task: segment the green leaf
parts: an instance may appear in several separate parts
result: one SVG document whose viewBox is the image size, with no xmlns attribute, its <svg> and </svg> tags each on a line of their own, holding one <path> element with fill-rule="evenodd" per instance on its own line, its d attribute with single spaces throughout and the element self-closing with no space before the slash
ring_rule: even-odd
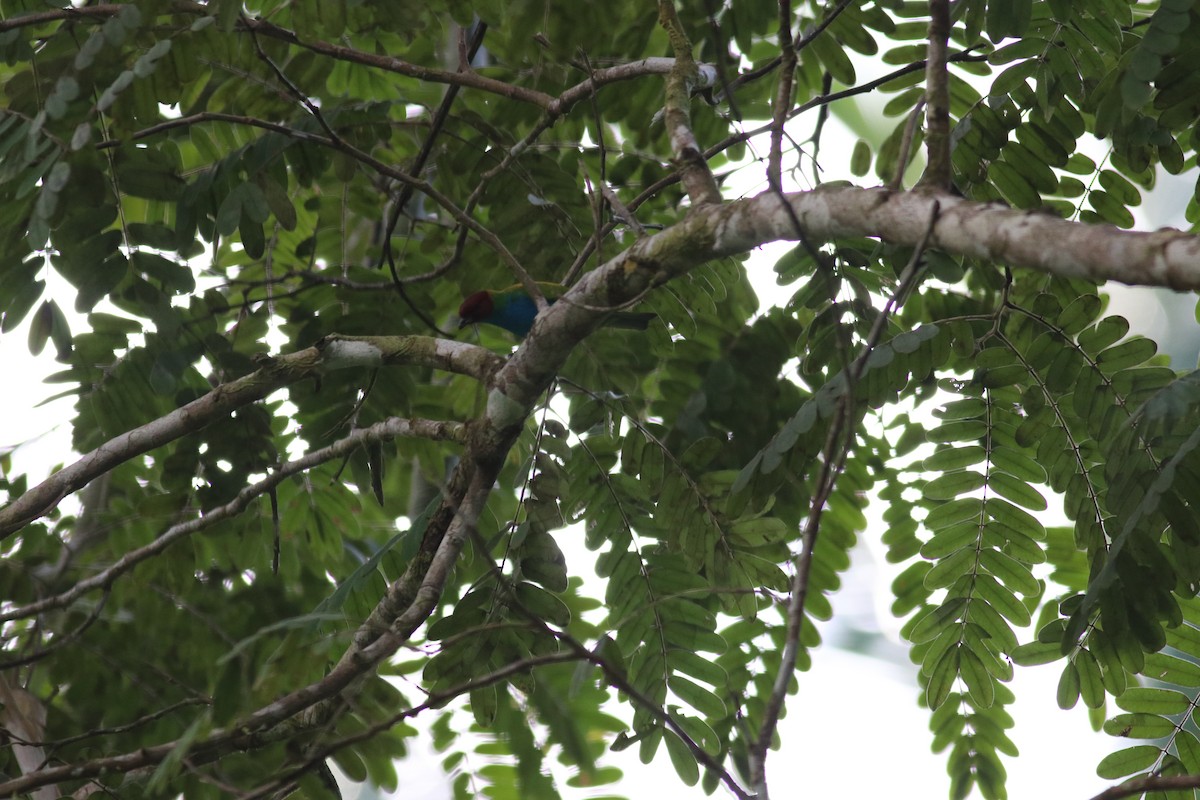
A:
<svg viewBox="0 0 1200 800">
<path fill-rule="evenodd" d="M 699 781 L 699 767 L 695 756 L 687 745 L 672 731 L 668 729 L 663 732 L 663 740 L 665 744 L 672 764 L 681 781 L 688 786 L 693 786 Z"/>
<path fill-rule="evenodd" d="M 1090 708 L 1100 708 L 1104 705 L 1105 693 L 1100 668 L 1096 660 L 1088 650 L 1080 649 L 1075 658 L 1075 662 L 1079 675 L 1079 693 L 1085 705 Z"/>
<path fill-rule="evenodd" d="M 1008 2 L 991 2 L 987 4 L 986 25 L 986 32 L 994 43 L 1010 37 L 1018 37 L 1024 34 L 1030 23 L 1032 16 L 1032 0 L 1012 0 Z"/>
<path fill-rule="evenodd" d="M 18 284 L 19 288 L 9 301 L 0 324 L 0 332 L 8 333 L 16 329 L 45 290 L 45 282 L 40 280 L 27 280 Z"/>
<path fill-rule="evenodd" d="M 1195 687 L 1200 687 L 1200 664 L 1182 659 L 1163 653 L 1147 654 L 1142 674 L 1148 678 L 1169 683 L 1180 686 Z"/>
<path fill-rule="evenodd" d="M 923 461 L 923 469 L 928 472 L 948 472 L 961 469 L 983 461 L 987 456 L 987 452 L 982 446 L 976 445 L 971 446 L 939 448 L 934 454 Z"/>
<path fill-rule="evenodd" d="M 667 658 L 669 664 L 673 669 L 687 674 L 718 688 L 725 686 L 728 680 L 728 673 L 721 665 L 709 659 L 703 657 L 691 651 L 677 649 L 669 651 Z"/>
<path fill-rule="evenodd" d="M 1041 511 L 1047 509 L 1047 503 L 1043 495 L 1031 486 L 1019 479 L 1004 472 L 994 471 L 988 474 L 987 485 L 999 495 L 1017 504 L 1029 509 Z"/>
<path fill-rule="evenodd" d="M 871 147 L 866 141 L 859 139 L 856 143 L 851 156 L 849 168 L 852 174 L 858 177 L 863 177 L 869 172 L 871 163 L 872 156 Z"/>
<path fill-rule="evenodd" d="M 1056 696 L 1057 702 L 1059 707 L 1065 710 L 1075 707 L 1080 695 L 1080 680 L 1078 668 L 1073 661 L 1069 661 L 1064 667 L 1059 679 Z"/>
<path fill-rule="evenodd" d="M 1041 197 L 1020 172 L 1005 161 L 995 161 L 990 166 L 988 175 L 1003 197 L 1014 207 L 1027 209 L 1036 208 L 1041 204 Z"/>
<path fill-rule="evenodd" d="M 199 714 L 189 725 L 182 735 L 176 739 L 171 750 L 155 769 L 147 783 L 147 789 L 151 791 L 159 791 L 165 789 L 181 770 L 183 762 L 195 741 L 200 737 L 203 732 L 211 728 L 211 720 L 208 714 Z"/>
<path fill-rule="evenodd" d="M 1174 733 L 1174 744 L 1180 759 L 1187 771 L 1194 774 L 1200 770 L 1200 742 L 1193 733 L 1187 730 L 1179 730 Z"/>
<path fill-rule="evenodd" d="M 717 695 L 686 678 L 675 674 L 668 679 L 668 687 L 682 700 L 709 718 L 720 719 L 725 718 L 727 711 L 724 703 Z"/>
<path fill-rule="evenodd" d="M 1109 348 L 1101 352 L 1097 357 L 1097 361 L 1105 373 L 1110 374 L 1145 363 L 1157 353 L 1157 347 L 1152 340 L 1138 337 Z"/>
<path fill-rule="evenodd" d="M 978 540 L 980 535 L 979 526 L 969 523 L 963 523 L 940 531 L 927 541 L 920 549 L 920 554 L 927 559 L 942 559 L 957 551 L 961 551 L 969 545 L 973 546 Z"/>
<path fill-rule="evenodd" d="M 960 675 L 967 686 L 971 699 L 977 707 L 983 709 L 990 708 L 994 701 L 994 690 L 993 679 L 978 656 L 969 649 L 963 648 L 958 651 Z"/>
<path fill-rule="evenodd" d="M 1041 590 L 1041 586 L 1028 567 L 1004 553 L 996 550 L 985 549 L 980 552 L 980 564 L 1005 585 L 1012 590 L 1028 596 L 1037 596 Z"/>
<path fill-rule="evenodd" d="M 915 643 L 929 641 L 936 637 L 943 629 L 957 621 L 967 603 L 966 598 L 952 598 L 926 613 L 914 627 L 909 635 L 909 639 Z"/>
<path fill-rule="evenodd" d="M 1157 715 L 1145 714 L 1119 714 L 1105 721 L 1103 728 L 1106 733 L 1113 736 L 1140 739 L 1160 739 L 1171 735 L 1176 731 L 1177 725 L 1170 720 Z"/>
<path fill-rule="evenodd" d="M 1182 714 L 1190 708 L 1190 700 L 1180 692 L 1172 690 L 1146 687 L 1131 688 L 1116 699 L 1117 705 L 1124 710 L 1137 713 L 1160 714 Z"/>
<path fill-rule="evenodd" d="M 931 710 L 936 710 L 945 702 L 958 676 L 958 666 L 959 652 L 958 647 L 947 651 L 935 666 L 930 670 L 925 695 L 926 702 Z"/>
<path fill-rule="evenodd" d="M 999 584 L 992 576 L 984 574 L 976 576 L 974 585 L 979 597 L 987 602 L 1004 617 L 1014 624 L 1023 627 L 1030 623 L 1029 611 L 1013 593 Z"/>
<path fill-rule="evenodd" d="M 1057 641 L 1047 642 L 1034 641 L 1022 645 L 1012 651 L 1010 655 L 1013 661 L 1020 666 L 1035 666 L 1050 663 L 1062 658 L 1061 649 Z"/>
<path fill-rule="evenodd" d="M 324 615 L 340 611 L 351 593 L 361 586 L 375 574 L 383 557 L 400 543 L 400 555 L 405 558 L 411 557 L 416 551 L 433 514 L 440 505 L 441 497 L 436 495 L 429 502 L 410 528 L 392 536 L 378 550 L 365 560 L 327 597 L 320 601 L 313 611 L 313 615 Z"/>
<path fill-rule="evenodd" d="M 1140 745 L 1125 749 L 1109 755 L 1102 759 L 1096 770 L 1098 776 L 1110 780 L 1118 779 L 1138 772 L 1147 769 L 1157 761 L 1162 751 L 1157 747 L 1150 745 Z"/>
<path fill-rule="evenodd" d="M 977 558 L 977 552 L 975 546 L 969 545 L 961 548 L 940 561 L 926 575 L 924 584 L 927 589 L 932 590 L 947 587 L 954 583 L 964 574 L 969 573 Z"/>
<path fill-rule="evenodd" d="M 35 356 L 40 355 L 49 339 L 53 322 L 53 315 L 49 301 L 45 301 L 31 320 L 28 338 L 28 347 L 31 354 Z"/>
<path fill-rule="evenodd" d="M 928 500 L 950 500 L 962 494 L 966 494 L 984 486 L 986 480 L 983 474 L 975 471 L 965 470 L 942 475 L 927 483 L 923 490 L 923 497 Z"/>
</svg>

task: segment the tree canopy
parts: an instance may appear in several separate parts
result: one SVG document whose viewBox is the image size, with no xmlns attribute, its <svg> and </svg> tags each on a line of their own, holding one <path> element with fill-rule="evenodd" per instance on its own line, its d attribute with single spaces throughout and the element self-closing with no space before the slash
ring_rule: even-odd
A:
<svg viewBox="0 0 1200 800">
<path fill-rule="evenodd" d="M 1200 383 L 1106 309 L 1103 281 L 1200 289 L 1200 236 L 1174 230 L 1135 232 L 1133 211 L 1163 173 L 1195 175 L 1200 97 L 1200 15 L 1190 2 L 937 0 L 540 3 L 521 0 L 56 3 L 0 0 L 0 330 L 61 363 L 52 379 L 74 402 L 72 450 L 49 475 L 23 475 L 0 453 L 0 722 L 13 746 L 0 754 L 0 796 L 330 797 L 331 770 L 386 788 L 424 718 L 459 797 L 559 797 L 564 768 L 573 787 L 603 787 L 620 775 L 605 759 L 610 747 L 668 758 L 682 782 L 744 798 L 769 796 L 778 720 L 808 667 L 858 538 L 880 539 L 901 571 L 891 598 L 918 671 L 933 750 L 945 753 L 954 797 L 1004 798 L 1014 669 L 1057 662 L 1060 706 L 1086 705 L 1096 728 L 1138 741 L 1098 764 L 1118 795 L 1192 796 L 1200 783 L 1200 742 L 1190 715 L 1200 700 Z M 516 285 L 540 312 L 525 338 L 485 324 L 457 329 L 462 297 Z M 763 305 L 747 281 L 746 253 L 778 239 L 797 243 L 773 268 L 787 302 Z M 859 183 L 822 182 L 823 137 L 832 114 L 862 134 L 846 164 Z M 603 327 L 614 312 L 653 313 L 645 332 Z M 561 536 L 583 536 L 593 560 L 566 559 Z M 884 122 L 863 120 L 858 97 L 882 95 Z M 750 174 L 761 191 L 742 197 L 728 187 Z M 868 503 L 881 505 L 885 529 L 867 525 Z"/>
</svg>

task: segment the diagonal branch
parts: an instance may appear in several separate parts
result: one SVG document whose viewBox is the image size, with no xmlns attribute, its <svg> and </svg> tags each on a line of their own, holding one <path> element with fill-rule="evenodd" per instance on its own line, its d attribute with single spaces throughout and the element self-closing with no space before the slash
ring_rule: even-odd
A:
<svg viewBox="0 0 1200 800">
<path fill-rule="evenodd" d="M 147 545 L 127 552 L 113 564 L 96 574 L 77 582 L 67 591 L 21 606 L 0 610 L 0 622 L 30 617 L 55 608 L 65 607 L 92 590 L 108 587 L 120 576 L 130 571 L 140 563 L 161 553 L 174 543 L 224 520 L 240 515 L 253 500 L 265 494 L 288 478 L 311 469 L 323 463 L 345 457 L 368 442 L 386 440 L 398 437 L 417 437 L 437 441 L 461 441 L 463 429 L 461 423 L 393 417 L 369 426 L 357 429 L 336 442 L 281 465 L 264 478 L 242 489 L 232 501 L 204 512 L 202 516 L 173 525 Z"/>
<path fill-rule="evenodd" d="M 276 390 L 330 370 L 374 366 L 405 364 L 426 366 L 461 373 L 485 380 L 498 366 L 501 359 L 487 350 L 469 344 L 417 336 L 389 337 L 329 337 L 319 346 L 277 357 L 260 356 L 258 371 L 220 386 L 175 411 L 115 437 L 54 474 L 0 510 L 0 539 L 5 538 L 30 522 L 50 512 L 60 500 L 120 464 L 224 418 L 237 409 L 263 399 Z"/>
<path fill-rule="evenodd" d="M 1165 792 L 1175 790 L 1190 790 L 1200 788 L 1200 775 L 1192 774 L 1166 776 L 1162 775 L 1148 775 L 1132 778 L 1119 785 L 1111 787 L 1093 797 L 1092 800 L 1117 800 L 1121 798 L 1139 796 L 1149 792 L 1161 791 Z"/>
</svg>

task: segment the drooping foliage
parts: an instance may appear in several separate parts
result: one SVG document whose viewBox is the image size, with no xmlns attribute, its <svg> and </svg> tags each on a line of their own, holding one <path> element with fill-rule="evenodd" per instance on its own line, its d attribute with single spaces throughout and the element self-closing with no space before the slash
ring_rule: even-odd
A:
<svg viewBox="0 0 1200 800">
<path fill-rule="evenodd" d="M 38 753 L 31 765 L 14 749 L 0 755 L 5 780 L 128 753 L 138 757 L 55 781 L 67 793 L 92 782 L 123 796 L 203 798 L 286 788 L 296 778 L 317 798 L 326 758 L 351 778 L 389 788 L 424 715 L 458 797 L 557 797 L 569 786 L 598 787 L 619 778 L 605 751 L 636 746 L 645 761 L 664 753 L 685 784 L 756 785 L 778 702 L 802 680 L 860 536 L 879 538 L 902 571 L 892 587 L 930 717 L 932 748 L 947 755 L 954 796 L 1004 797 L 1014 669 L 1053 661 L 1062 668 L 1059 705 L 1085 704 L 1107 733 L 1146 741 L 1104 759 L 1101 776 L 1200 774 L 1200 745 L 1189 717 L 1200 699 L 1200 387 L 1106 307 L 1099 285 L 935 250 L 918 251 L 864 236 L 802 244 L 775 265 L 782 303 L 761 304 L 740 258 L 709 259 L 649 292 L 637 306 L 658 316 L 645 333 L 601 329 L 578 344 L 506 457 L 450 575 L 398 655 L 311 702 L 342 700 L 316 720 L 299 713 L 230 739 L 253 713 L 327 677 L 349 649 L 381 634 L 364 624 L 420 561 L 438 499 L 452 495 L 469 437 L 373 433 L 396 419 L 472 422 L 496 410 L 486 378 L 438 362 L 371 364 L 309 376 L 63 490 L 0 544 L 1 724 Z M 653 6 L 634 2 L 144 2 L 76 6 L 0 0 L 0 332 L 61 363 L 51 381 L 76 403 L 70 425 L 77 454 L 132 445 L 124 438 L 290 353 L 346 336 L 457 336 L 506 355 L 517 341 L 487 326 L 458 335 L 452 313 L 464 295 L 524 278 L 570 284 L 650 232 L 681 221 L 690 208 L 662 119 L 664 58 L 677 54 Z M 953 183 L 964 198 L 1125 228 L 1160 173 L 1196 172 L 1200 17 L 1190 2 L 954 2 L 949 75 Z M 899 191 L 906 166 L 921 159 L 928 3 L 880 0 L 866 3 L 796 3 L 791 14 L 799 48 L 789 135 L 792 177 L 871 174 Z M 737 0 L 678 9 L 696 59 L 718 76 L 693 95 L 692 131 L 722 187 L 763 170 L 749 135 L 771 118 L 779 74 L 778 3 Z M 831 114 L 862 136 L 847 164 L 829 164 L 820 143 Z M 0 455 L 0 497 L 13 504 L 46 475 L 17 475 Z M 884 121 L 866 119 L 853 97 L 882 94 Z M 879 503 L 885 531 L 868 526 L 868 502 Z"/>
</svg>

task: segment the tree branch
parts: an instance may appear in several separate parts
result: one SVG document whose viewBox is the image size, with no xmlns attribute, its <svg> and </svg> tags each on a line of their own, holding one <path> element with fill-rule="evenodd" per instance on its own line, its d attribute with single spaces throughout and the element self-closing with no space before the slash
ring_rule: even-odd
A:
<svg viewBox="0 0 1200 800">
<path fill-rule="evenodd" d="M 794 49 L 798 52 L 802 50 L 834 22 L 847 7 L 856 0 L 840 0 L 837 6 L 827 12 L 825 16 L 814 26 L 805 32 L 800 39 L 795 42 Z M 758 79 L 771 72 L 783 62 L 783 54 L 775 57 L 762 66 L 738 76 L 725 90 L 730 93 L 740 86 Z"/>
<path fill-rule="evenodd" d="M 1183 790 L 1200 788 L 1200 774 L 1166 776 L 1150 775 L 1130 779 L 1120 785 L 1111 787 L 1092 798 L 1092 800 L 1118 800 L 1125 797 L 1136 796 L 1153 791 L 1160 791 Z"/>
<path fill-rule="evenodd" d="M 845 369 L 845 388 L 835 414 L 830 423 L 823 449 L 809 513 L 803 531 L 801 552 L 796 559 L 786 617 L 786 635 L 778 672 L 764 708 L 763 720 L 757 738 L 750 747 L 751 783 L 762 800 L 768 797 L 765 766 L 766 756 L 774 737 L 798 657 L 810 576 L 823 513 L 849 455 L 855 432 L 851 424 L 855 415 L 855 388 L 868 359 L 880 341 L 891 313 L 904 300 L 919 277 L 921 262 L 941 209 L 935 199 L 922 241 L 918 242 L 894 292 L 872 326 L 858 356 Z"/>
<path fill-rule="evenodd" d="M 117 577 L 131 570 L 138 564 L 162 552 L 177 541 L 239 514 L 254 500 L 292 476 L 306 471 L 326 462 L 346 456 L 368 442 L 404 437 L 424 438 L 433 441 L 461 441 L 464 429 L 462 423 L 393 417 L 363 428 L 357 429 L 331 445 L 311 452 L 298 459 L 282 464 L 263 479 L 243 488 L 231 502 L 205 512 L 201 516 L 172 526 L 147 545 L 125 553 L 118 561 L 100 572 L 73 585 L 68 591 L 21 606 L 0 610 L 0 622 L 28 617 L 53 609 L 67 606 L 91 590 L 110 586 Z"/>
<path fill-rule="evenodd" d="M 692 130 L 690 115 L 691 90 L 698 72 L 691 53 L 691 44 L 677 16 L 673 0 L 659 0 L 659 23 L 667 32 L 675 57 L 675 63 L 666 80 L 665 105 L 665 122 L 675 161 L 680 171 L 683 184 L 694 207 L 719 204 L 722 200 L 718 186 Z"/>
<path fill-rule="evenodd" d="M 792 14 L 790 0 L 778 0 L 780 63 L 782 67 L 774 99 L 767 173 L 768 185 L 778 193 L 782 193 L 782 142 L 784 134 L 784 126 L 792 107 L 792 97 L 797 56 L 793 43 L 791 28 Z"/>
<path fill-rule="evenodd" d="M 888 82 L 925 68 L 927 61 L 921 60 L 904 66 L 861 85 L 816 97 L 792 109 L 789 113 L 789 120 L 814 108 L 822 108 L 838 100 L 866 93 Z M 704 154 L 706 160 L 727 149 L 771 130 L 771 122 L 755 129 L 734 134 L 707 149 Z M 649 185 L 627 205 L 632 212 L 667 187 L 680 181 L 679 173 L 672 173 Z M 971 62 L 986 61 L 986 56 L 972 54 L 973 47 L 950 55 L 948 62 Z M 592 241 L 588 241 L 583 246 L 573 262 L 572 272 L 591 256 Z M 616 227 L 616 222 L 610 222 L 605 226 L 604 235 L 609 233 Z"/>
<path fill-rule="evenodd" d="M 220 386 L 171 413 L 111 439 L 72 464 L 56 472 L 0 510 L 0 539 L 7 537 L 26 524 L 50 512 L 61 499 L 124 462 L 224 418 L 238 408 L 265 398 L 277 389 L 333 369 L 404 364 L 424 366 L 465 374 L 485 381 L 501 362 L 494 353 L 470 344 L 418 336 L 389 337 L 328 337 L 320 346 L 277 357 L 260 356 L 260 368 L 249 375 Z"/>
<path fill-rule="evenodd" d="M 926 72 L 926 92 L 927 127 L 926 136 L 927 160 L 925 171 L 917 185 L 947 191 L 952 187 L 952 167 L 950 157 L 949 94 L 949 78 L 947 64 L 947 47 L 950 31 L 949 0 L 929 0 L 930 16 Z"/>
</svg>

